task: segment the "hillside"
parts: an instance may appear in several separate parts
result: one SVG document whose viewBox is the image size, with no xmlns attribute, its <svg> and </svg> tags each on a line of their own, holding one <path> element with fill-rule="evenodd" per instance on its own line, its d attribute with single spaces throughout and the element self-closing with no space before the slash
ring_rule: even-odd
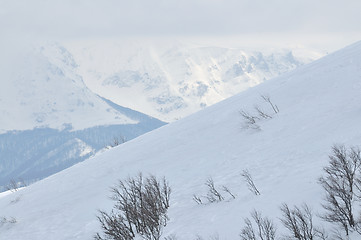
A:
<svg viewBox="0 0 361 240">
<path fill-rule="evenodd" d="M 165 124 L 156 119 L 130 109 L 122 107 L 97 95 L 87 88 L 82 79 L 76 72 L 77 65 L 72 56 L 65 48 L 58 44 L 49 43 L 29 44 L 18 49 L 9 48 L 9 55 L 5 54 L 0 57 L 1 64 L 0 69 L 1 86 L 0 91 L 0 153 L 0 192 L 12 180 L 19 181 L 32 182 L 43 178 L 90 157 L 100 150 L 112 143 L 114 138 L 120 138 L 131 139 Z"/>
<path fill-rule="evenodd" d="M 188 117 L 160 128 L 63 171 L 18 192 L 0 198 L 1 216 L 16 219 L 16 223 L 6 222 L 0 226 L 0 237 L 6 239 L 19 240 L 52 239 L 57 240 L 74 239 L 89 240 L 100 228 L 96 218 L 98 209 L 110 210 L 113 203 L 109 198 L 109 187 L 115 185 L 117 180 L 136 175 L 139 171 L 166 177 L 172 187 L 171 202 L 169 212 L 170 221 L 164 230 L 163 236 L 176 235 L 178 239 L 199 239 L 199 235 L 205 239 L 238 239 L 244 219 L 254 209 L 261 211 L 264 215 L 272 217 L 282 234 L 279 206 L 284 202 L 292 205 L 306 202 L 316 211 L 322 211 L 320 207 L 323 195 L 317 180 L 322 173 L 322 168 L 327 164 L 332 145 L 338 143 L 350 146 L 360 146 L 361 138 L 360 128 L 361 116 L 360 111 L 361 93 L 361 41 L 355 44 L 282 76 L 268 81 Z M 256 104 L 269 114 L 273 111 L 259 96 L 266 93 L 279 108 L 279 114 L 272 114 L 272 119 L 259 121 L 259 129 L 245 128 L 243 119 L 240 114 L 241 109 L 251 112 Z M 204 183 L 211 176 L 217 186 L 226 186 L 236 195 L 235 199 L 228 198 L 220 203 L 199 205 L 192 199 L 194 194 L 201 196 L 206 195 L 207 190 Z M 249 191 L 240 174 L 246 168 L 251 174 L 262 195 L 256 196 Z"/>
<path fill-rule="evenodd" d="M 84 41 L 65 44 L 67 48 L 73 55 L 79 65 L 78 74 L 82 76 L 86 85 L 94 92 L 120 105 L 134 109 L 167 122 L 171 122 L 189 115 L 256 85 L 321 57 L 323 54 L 315 50 L 297 47 L 277 48 L 264 47 L 252 48 L 248 46 L 243 48 L 234 48 L 197 44 L 184 40 L 173 41 L 165 40 L 142 40 L 134 39 L 119 41 L 104 40 L 94 41 Z"/>
</svg>

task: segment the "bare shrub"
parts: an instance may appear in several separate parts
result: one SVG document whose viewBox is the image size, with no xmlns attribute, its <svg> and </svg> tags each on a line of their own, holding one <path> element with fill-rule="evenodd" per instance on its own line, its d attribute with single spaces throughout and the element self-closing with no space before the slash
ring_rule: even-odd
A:
<svg viewBox="0 0 361 240">
<path fill-rule="evenodd" d="M 243 127 L 245 128 L 258 129 L 259 131 L 260 127 L 257 123 L 260 119 L 259 117 L 252 115 L 248 112 L 244 110 L 241 110 L 240 113 L 244 121 L 244 125 Z"/>
<path fill-rule="evenodd" d="M 360 173 L 361 159 L 360 150 L 352 147 L 348 152 L 345 146 L 338 146 L 334 145 L 332 149 L 332 155 L 329 156 L 329 166 L 324 168 L 325 175 L 318 180 L 326 193 L 325 199 L 325 203 L 322 205 L 326 212 L 322 217 L 326 221 L 340 225 L 344 230 L 346 235 L 348 236 L 350 231 L 354 231 L 355 230 L 360 233 L 359 225 L 359 221 L 355 219 L 355 214 L 354 212 L 355 204 L 359 202 L 360 190 Z"/>
<path fill-rule="evenodd" d="M 126 142 L 126 138 L 123 136 L 119 136 L 121 137 L 114 137 L 113 140 L 109 145 L 111 148 L 115 147 Z"/>
<path fill-rule="evenodd" d="M 214 184 L 214 182 L 212 178 L 208 178 L 205 184 L 208 188 L 207 198 L 210 203 L 216 202 L 220 202 L 220 201 L 224 200 L 224 198 L 221 194 L 216 188 Z"/>
<path fill-rule="evenodd" d="M 225 198 L 222 194 L 221 192 L 227 193 L 231 198 L 235 199 L 236 197 L 231 191 L 229 188 L 223 185 L 220 191 L 215 185 L 214 181 L 212 177 L 209 177 L 205 183 L 205 184 L 207 187 L 207 194 L 204 196 L 199 196 L 195 194 L 193 195 L 193 199 L 196 203 L 202 205 L 200 204 L 214 203 L 223 201 Z"/>
<path fill-rule="evenodd" d="M 259 130 L 261 129 L 259 122 L 263 119 L 272 119 L 272 115 L 279 113 L 279 111 L 278 106 L 271 101 L 270 96 L 266 95 L 261 95 L 261 97 L 266 103 L 270 105 L 273 111 L 273 114 L 269 113 L 258 106 L 254 106 L 255 114 L 252 114 L 245 110 L 241 110 L 240 113 L 243 119 L 243 127 L 246 128 L 254 129 Z"/>
<path fill-rule="evenodd" d="M 251 216 L 255 225 L 255 227 L 253 226 L 252 221 L 248 218 L 245 219 L 245 225 L 242 229 L 240 234 L 241 240 L 275 240 L 276 238 L 276 228 L 272 220 L 262 217 L 261 213 L 260 213 L 255 210 L 251 213 Z"/>
<path fill-rule="evenodd" d="M 230 191 L 228 187 L 224 186 L 222 186 L 222 190 L 227 193 L 234 199 L 236 198 L 234 194 Z"/>
<path fill-rule="evenodd" d="M 288 239 L 307 240 L 314 240 L 319 239 L 324 240 L 328 238 L 324 231 L 319 228 L 315 227 L 313 223 L 313 215 L 311 210 L 308 205 L 304 204 L 300 207 L 295 206 L 293 209 L 290 209 L 286 203 L 281 206 L 281 210 L 283 214 L 281 221 L 291 234 L 288 237 Z"/>
<path fill-rule="evenodd" d="M 273 102 L 271 100 L 269 95 L 267 95 L 263 94 L 262 96 L 261 94 L 261 98 L 267 103 L 271 106 L 275 114 L 279 113 L 279 110 L 277 105 L 273 104 Z"/>
<path fill-rule="evenodd" d="M 263 118 L 264 119 L 270 119 L 272 118 L 271 114 L 266 113 L 265 111 L 258 106 L 255 106 L 254 108 L 257 112 L 259 117 Z"/>
<path fill-rule="evenodd" d="M 203 204 L 202 200 L 199 196 L 195 195 L 193 195 L 193 200 L 198 204 Z"/>
<path fill-rule="evenodd" d="M 28 183 L 22 178 L 18 178 L 18 180 L 12 179 L 10 180 L 9 184 L 5 187 L 7 191 L 15 192 L 19 190 L 20 188 L 28 186 Z"/>
<path fill-rule="evenodd" d="M 160 239 L 163 227 L 166 226 L 168 220 L 167 211 L 169 207 L 169 199 L 171 190 L 165 178 L 161 181 L 157 180 L 155 176 L 150 176 L 144 179 L 141 173 L 136 178 L 129 178 L 124 181 L 120 181 L 116 187 L 112 188 L 113 195 L 112 199 L 116 202 L 111 213 L 107 213 L 103 211 L 99 211 L 98 219 L 103 230 L 104 236 L 102 236 L 98 233 L 96 234 L 95 239 L 100 240 L 106 239 L 121 240 L 130 240 L 135 238 L 136 234 L 139 234 L 143 239 L 150 240 L 156 240 Z"/>
<path fill-rule="evenodd" d="M 9 183 L 6 187 L 7 190 L 13 192 L 14 192 L 18 191 L 20 187 L 19 184 L 16 180 L 12 179 L 11 179 Z"/>
<path fill-rule="evenodd" d="M 260 195 L 260 193 L 255 184 L 251 175 L 248 170 L 243 170 L 241 174 L 241 175 L 244 179 L 247 185 L 249 190 L 256 195 Z"/>
<path fill-rule="evenodd" d="M 16 218 L 12 217 L 8 218 L 4 217 L 0 217 L 0 226 L 4 225 L 8 223 L 13 224 L 17 223 L 17 222 Z"/>
</svg>

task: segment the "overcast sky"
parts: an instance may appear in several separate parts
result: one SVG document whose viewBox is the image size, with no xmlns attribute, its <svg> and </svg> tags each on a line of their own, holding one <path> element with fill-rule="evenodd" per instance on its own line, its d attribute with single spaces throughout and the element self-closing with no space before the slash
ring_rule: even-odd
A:
<svg viewBox="0 0 361 240">
<path fill-rule="evenodd" d="M 305 38 L 320 35 L 330 36 L 329 42 L 333 41 L 332 36 L 340 42 L 350 43 L 361 39 L 361 0 L 355 0 L 125 0 L 0 0 L 0 31 L 2 35 L 16 38 L 17 36 L 49 38 L 92 38 L 103 37 L 188 36 L 224 37 L 236 35 L 270 35 L 283 39 L 301 36 Z"/>
</svg>

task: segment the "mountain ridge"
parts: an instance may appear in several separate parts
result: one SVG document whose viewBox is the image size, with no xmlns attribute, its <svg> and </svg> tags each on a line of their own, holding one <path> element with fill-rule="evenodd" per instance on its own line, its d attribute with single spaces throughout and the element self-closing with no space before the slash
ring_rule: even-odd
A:
<svg viewBox="0 0 361 240">
<path fill-rule="evenodd" d="M 205 46 L 183 42 L 170 43 L 148 42 L 101 42 L 78 45 L 65 44 L 73 54 L 79 64 L 78 72 L 85 80 L 86 85 L 99 95 L 106 97 L 114 102 L 142 112 L 168 122 L 179 119 L 262 82 L 283 73 L 316 59 L 323 55 L 316 51 L 299 48 L 250 50 L 239 48 L 232 48 Z"/>
</svg>

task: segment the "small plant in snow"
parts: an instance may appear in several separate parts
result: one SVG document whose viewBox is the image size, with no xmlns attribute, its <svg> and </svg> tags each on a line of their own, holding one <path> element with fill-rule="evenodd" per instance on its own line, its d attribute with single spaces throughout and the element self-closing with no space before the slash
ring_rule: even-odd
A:
<svg viewBox="0 0 361 240">
<path fill-rule="evenodd" d="M 260 126 L 256 123 L 261 119 L 258 116 L 252 115 L 248 112 L 245 110 L 241 110 L 240 113 L 244 121 L 244 125 L 243 126 L 244 128 L 248 128 L 253 129 L 260 130 Z"/>
<path fill-rule="evenodd" d="M 236 198 L 234 194 L 230 191 L 228 187 L 224 186 L 222 186 L 222 190 L 227 193 L 234 199 Z"/>
<path fill-rule="evenodd" d="M 7 190 L 13 192 L 14 192 L 18 191 L 20 187 L 19 184 L 16 180 L 12 179 L 11 179 L 9 183 L 6 187 Z"/>
<path fill-rule="evenodd" d="M 193 200 L 198 204 L 211 203 L 220 202 L 224 200 L 225 200 L 225 198 L 222 194 L 221 192 L 227 193 L 231 197 L 234 199 L 236 198 L 234 194 L 232 193 L 228 187 L 224 186 L 223 185 L 221 190 L 219 190 L 215 185 L 214 181 L 210 176 L 205 183 L 205 186 L 206 184 L 208 190 L 206 196 L 200 197 L 194 194 L 193 196 Z M 202 198 L 204 199 L 206 200 L 202 200 Z"/>
<path fill-rule="evenodd" d="M 223 201 L 224 199 L 225 198 L 221 195 L 220 191 L 217 190 L 214 184 L 214 182 L 212 178 L 210 178 L 212 177 L 208 178 L 205 184 L 208 188 L 207 198 L 210 203 Z"/>
<path fill-rule="evenodd" d="M 109 144 L 109 147 L 112 148 L 117 146 L 126 142 L 126 138 L 124 136 L 120 136 L 118 139 L 118 137 L 114 137 L 113 141 Z"/>
<path fill-rule="evenodd" d="M 251 214 L 253 221 L 248 218 L 244 219 L 245 225 L 242 229 L 240 234 L 241 240 L 275 240 L 276 238 L 276 228 L 272 220 L 262 216 L 258 211 L 254 210 Z"/>
<path fill-rule="evenodd" d="M 244 179 L 244 181 L 245 181 L 247 185 L 249 190 L 256 195 L 260 195 L 260 193 L 255 184 L 251 175 L 248 170 L 243 170 L 241 174 L 241 175 Z"/>
<path fill-rule="evenodd" d="M 202 199 L 198 196 L 194 194 L 193 196 L 193 200 L 198 204 L 203 204 Z"/>
<path fill-rule="evenodd" d="M 270 119 L 272 118 L 271 114 L 266 113 L 265 111 L 258 106 L 255 106 L 254 108 L 256 111 L 260 119 L 261 118 L 266 119 Z"/>
<path fill-rule="evenodd" d="M 14 224 L 18 221 L 13 217 L 8 218 L 4 217 L 0 217 L 0 226 L 1 226 L 7 223 Z"/>
<path fill-rule="evenodd" d="M 262 119 L 271 119 L 273 114 L 275 114 L 279 113 L 279 110 L 277 105 L 272 102 L 270 96 L 266 95 L 260 95 L 264 102 L 265 102 L 270 106 L 273 112 L 272 114 L 266 111 L 260 107 L 255 105 L 254 109 L 256 113 L 252 114 L 245 110 L 241 110 L 240 113 L 244 121 L 243 123 L 243 127 L 246 128 L 254 129 L 259 130 L 261 129 L 259 123 Z"/>
<path fill-rule="evenodd" d="M 279 110 L 278 106 L 274 104 L 271 100 L 269 95 L 261 95 L 261 98 L 272 107 L 273 111 L 275 114 L 279 113 Z"/>
</svg>

